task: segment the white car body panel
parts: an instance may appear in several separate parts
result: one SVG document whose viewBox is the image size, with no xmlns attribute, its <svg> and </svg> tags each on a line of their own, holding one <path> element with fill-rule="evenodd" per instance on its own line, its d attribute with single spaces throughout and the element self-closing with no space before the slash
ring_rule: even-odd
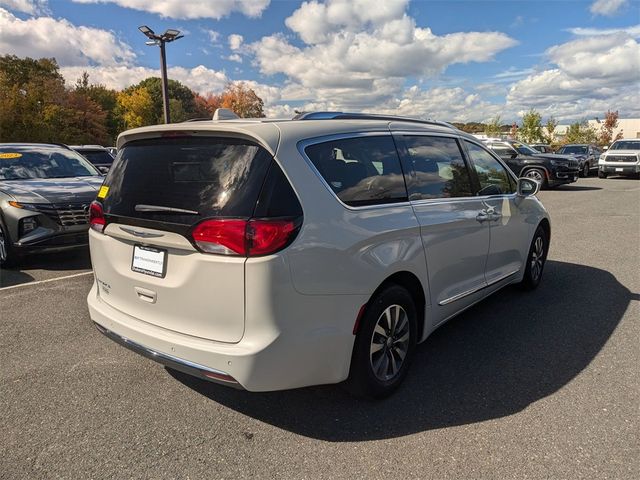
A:
<svg viewBox="0 0 640 480">
<path fill-rule="evenodd" d="M 303 225 L 292 244 L 276 254 L 256 258 L 230 257 L 200 253 L 184 236 L 169 232 L 140 229 L 163 236 L 143 242 L 119 229 L 119 224 L 109 224 L 104 233 L 90 232 L 91 253 L 96 279 L 88 298 L 91 319 L 103 328 L 152 350 L 227 373 L 249 391 L 265 391 L 344 381 L 348 376 L 354 340 L 354 328 L 358 314 L 384 280 L 399 272 L 408 273 L 418 278 L 425 300 L 421 340 L 425 339 L 439 324 L 504 286 L 522 279 L 525 261 L 536 226 L 549 217 L 537 198 L 508 195 L 421 201 L 355 208 L 342 204 L 302 153 L 300 144 L 336 135 L 390 135 L 390 123 L 381 121 L 239 121 L 206 122 L 147 127 L 123 133 L 117 141 L 118 151 L 129 141 L 183 131 L 199 136 L 213 135 L 252 139 L 273 154 L 299 199 L 304 213 Z M 131 251 L 138 242 L 169 250 L 167 277 L 158 279 L 131 271 Z M 448 131 L 446 127 L 406 125 L 400 122 L 397 127 L 427 134 Z M 480 222 L 475 218 L 488 204 L 501 214 L 500 220 Z M 152 303 L 140 298 L 136 287 L 155 292 L 157 300 Z"/>
</svg>

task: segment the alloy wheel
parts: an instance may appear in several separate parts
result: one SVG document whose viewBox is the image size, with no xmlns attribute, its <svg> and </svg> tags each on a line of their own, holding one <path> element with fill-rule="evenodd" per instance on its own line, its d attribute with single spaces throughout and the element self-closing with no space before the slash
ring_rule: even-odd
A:
<svg viewBox="0 0 640 480">
<path fill-rule="evenodd" d="M 0 228 L 0 263 L 5 261 L 7 258 L 7 251 L 6 238 L 3 230 L 1 226 Z"/>
<path fill-rule="evenodd" d="M 532 252 L 531 261 L 531 275 L 533 280 L 536 281 L 538 280 L 542 272 L 544 261 L 544 241 L 542 237 L 538 236 L 535 241 Z"/>
<path fill-rule="evenodd" d="M 533 179 L 541 183 L 543 182 L 543 176 L 540 171 L 536 170 L 529 170 L 525 175 L 525 177 Z"/>
<path fill-rule="evenodd" d="M 410 326 L 407 314 L 402 306 L 395 304 L 386 308 L 377 321 L 372 336 L 370 346 L 370 363 L 374 374 L 379 380 L 386 381 L 393 379 L 401 369 L 408 351 L 410 343 Z"/>
</svg>

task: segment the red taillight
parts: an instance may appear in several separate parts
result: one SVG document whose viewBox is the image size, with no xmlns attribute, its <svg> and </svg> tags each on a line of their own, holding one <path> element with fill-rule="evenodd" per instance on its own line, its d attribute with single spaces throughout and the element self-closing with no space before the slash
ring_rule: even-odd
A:
<svg viewBox="0 0 640 480">
<path fill-rule="evenodd" d="M 98 232 L 102 233 L 106 224 L 106 220 L 104 216 L 102 205 L 99 202 L 95 201 L 90 204 L 89 213 L 89 222 L 90 228 Z"/>
<path fill-rule="evenodd" d="M 209 253 L 246 256 L 256 256 L 267 255 L 277 252 L 288 244 L 297 231 L 297 224 L 295 220 L 270 219 L 254 219 L 250 220 L 230 219 L 205 220 L 194 228 L 192 236 L 197 246 L 203 251 Z"/>
<path fill-rule="evenodd" d="M 209 253 L 246 255 L 246 242 L 245 235 L 247 220 L 231 219 L 221 219 L 219 220 L 206 220 L 197 225 L 193 231 L 192 235 L 193 239 L 198 247 L 205 252 Z"/>
</svg>

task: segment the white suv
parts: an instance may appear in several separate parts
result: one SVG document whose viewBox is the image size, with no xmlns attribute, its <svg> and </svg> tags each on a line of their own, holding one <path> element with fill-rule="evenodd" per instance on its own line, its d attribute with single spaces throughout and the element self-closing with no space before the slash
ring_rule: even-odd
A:
<svg viewBox="0 0 640 480">
<path fill-rule="evenodd" d="M 622 139 L 614 142 L 608 150 L 600 155 L 598 163 L 598 178 L 605 178 L 609 175 L 632 175 L 640 178 L 640 139 Z"/>
<path fill-rule="evenodd" d="M 100 331 L 124 346 L 175 369 L 206 379 L 256 392 L 345 381 L 359 395 L 378 397 L 390 394 L 404 379 L 418 343 L 424 341 L 440 324 L 508 284 L 518 283 L 533 289 L 540 283 L 549 245 L 550 225 L 547 212 L 535 196 L 539 186 L 533 179 L 517 179 L 501 160 L 476 139 L 444 123 L 372 115 L 319 112 L 300 115 L 292 120 L 228 120 L 195 122 L 140 128 L 123 133 L 118 140 L 118 156 L 91 210 L 90 246 L 96 281 L 88 297 L 90 316 Z"/>
</svg>

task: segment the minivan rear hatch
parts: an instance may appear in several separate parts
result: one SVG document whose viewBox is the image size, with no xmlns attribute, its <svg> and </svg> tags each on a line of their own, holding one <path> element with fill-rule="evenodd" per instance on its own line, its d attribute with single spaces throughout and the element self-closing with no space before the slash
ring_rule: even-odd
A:
<svg viewBox="0 0 640 480">
<path fill-rule="evenodd" d="M 92 224 L 92 229 L 100 231 L 91 235 L 91 255 L 101 299 L 113 307 L 142 321 L 170 330 L 198 337 L 224 342 L 239 342 L 244 331 L 245 254 L 233 250 L 234 244 L 225 241 L 225 228 L 254 220 L 260 204 L 268 204 L 273 195 L 273 185 L 286 180 L 275 160 L 265 148 L 252 140 L 219 136 L 178 136 L 135 140 L 123 145 L 98 197 L 98 208 L 102 208 L 104 226 Z M 197 232 L 218 249 L 202 249 L 194 238 Z"/>
</svg>

